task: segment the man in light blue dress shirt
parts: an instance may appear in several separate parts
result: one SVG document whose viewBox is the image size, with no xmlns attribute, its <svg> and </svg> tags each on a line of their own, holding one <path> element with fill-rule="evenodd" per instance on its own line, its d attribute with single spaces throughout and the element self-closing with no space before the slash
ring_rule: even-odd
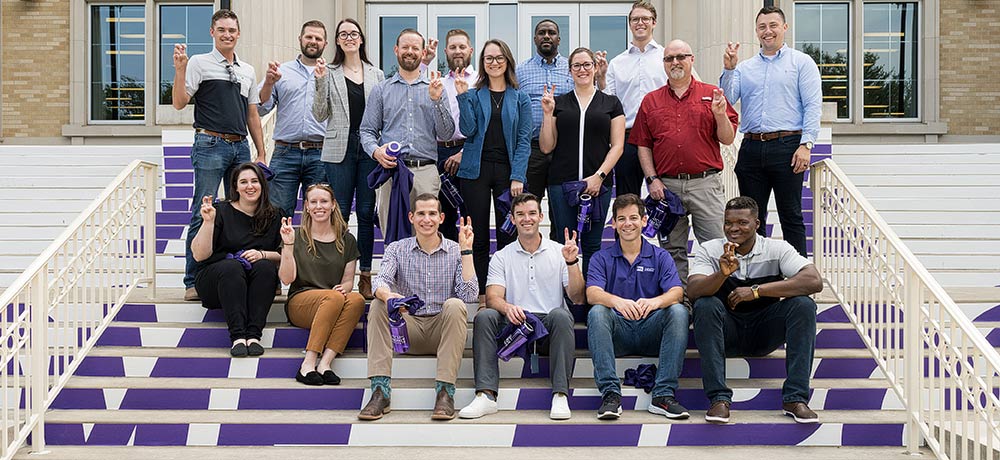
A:
<svg viewBox="0 0 1000 460">
<path fill-rule="evenodd" d="M 320 159 L 326 127 L 311 114 L 315 88 L 314 71 L 317 59 L 321 57 L 327 44 L 327 32 L 324 24 L 316 19 L 303 24 L 299 37 L 301 54 L 294 60 L 279 64 L 275 61 L 269 62 L 266 76 L 258 88 L 261 100 L 257 111 L 262 117 L 277 108 L 274 136 L 275 147 L 269 165 L 276 174 L 270 183 L 271 202 L 287 217 L 294 215 L 300 184 L 303 190 L 312 184 L 324 181 L 326 173 Z"/>
<path fill-rule="evenodd" d="M 784 44 L 784 36 L 788 29 L 783 11 L 776 7 L 763 7 L 756 17 L 756 33 L 761 44 L 761 51 L 752 58 L 737 64 L 739 44 L 729 43 L 724 58 L 724 69 L 720 78 L 720 86 L 732 104 L 742 99 L 740 130 L 744 135 L 735 171 L 739 182 L 740 194 L 754 199 L 759 205 L 760 234 L 765 235 L 768 200 L 773 189 L 783 236 L 801 255 L 806 256 L 806 237 L 801 205 L 803 175 L 810 165 L 810 152 L 819 133 L 822 101 L 821 80 L 817 65 L 811 57 Z"/>
</svg>

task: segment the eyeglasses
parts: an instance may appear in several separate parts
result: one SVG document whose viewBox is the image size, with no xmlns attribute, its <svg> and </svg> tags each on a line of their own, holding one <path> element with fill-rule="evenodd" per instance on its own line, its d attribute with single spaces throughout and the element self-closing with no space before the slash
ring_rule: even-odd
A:
<svg viewBox="0 0 1000 460">
<path fill-rule="evenodd" d="M 676 61 L 678 62 L 683 61 L 689 57 L 693 57 L 693 54 L 681 54 L 679 55 L 669 55 L 663 57 L 663 62 L 670 63 Z"/>
<path fill-rule="evenodd" d="M 593 68 L 595 63 L 591 62 L 586 62 L 582 63 L 576 63 L 569 66 L 572 70 L 577 72 L 583 70 L 589 70 Z"/>
<path fill-rule="evenodd" d="M 492 63 L 500 64 L 504 64 L 506 61 L 506 57 L 502 55 L 496 55 L 494 56 L 484 56 L 483 59 L 486 64 L 494 64 Z"/>
<path fill-rule="evenodd" d="M 651 24 L 654 20 L 655 19 L 651 16 L 642 16 L 640 17 L 630 17 L 629 20 L 632 24 L 640 24 L 638 23 Z"/>
<path fill-rule="evenodd" d="M 239 79 L 235 72 L 235 69 L 234 69 L 232 64 L 228 64 L 225 66 L 229 76 L 229 81 L 234 84 L 239 84 Z"/>
<path fill-rule="evenodd" d="M 337 34 L 338 38 L 342 40 L 346 40 L 350 39 L 352 40 L 356 40 L 360 38 L 360 33 L 356 31 L 351 31 L 353 32 L 341 32 Z"/>
</svg>

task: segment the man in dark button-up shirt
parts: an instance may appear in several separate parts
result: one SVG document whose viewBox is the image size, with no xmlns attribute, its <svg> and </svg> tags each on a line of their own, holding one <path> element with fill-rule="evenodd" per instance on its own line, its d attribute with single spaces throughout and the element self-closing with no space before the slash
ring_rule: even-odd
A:
<svg viewBox="0 0 1000 460">
<path fill-rule="evenodd" d="M 693 223 L 695 236 L 700 243 L 722 237 L 722 219 L 724 203 L 724 188 L 720 174 L 723 164 L 719 143 L 731 144 L 734 138 L 738 117 L 719 88 L 692 78 L 694 58 L 690 45 L 680 40 L 673 40 L 665 47 L 663 54 L 664 67 L 668 77 L 668 85 L 650 93 L 643 99 L 628 141 L 638 146 L 639 159 L 650 194 L 654 199 L 663 200 L 664 188 L 679 196 Z M 667 240 L 661 240 L 659 244 L 671 253 L 683 284 L 688 274 L 687 245 L 690 225 L 686 216 L 677 223 Z"/>
</svg>

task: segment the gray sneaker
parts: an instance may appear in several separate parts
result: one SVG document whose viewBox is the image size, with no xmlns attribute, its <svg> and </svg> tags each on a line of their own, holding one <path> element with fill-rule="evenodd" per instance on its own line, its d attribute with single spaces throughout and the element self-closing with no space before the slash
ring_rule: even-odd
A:
<svg viewBox="0 0 1000 460">
<path fill-rule="evenodd" d="M 659 415 L 663 415 L 671 419 L 686 419 L 689 417 L 689 413 L 686 408 L 679 403 L 674 397 L 670 396 L 653 398 L 648 408 L 648 412 Z"/>
<path fill-rule="evenodd" d="M 601 406 L 598 410 L 598 419 L 603 420 L 617 420 L 622 415 L 621 397 L 618 393 L 609 392 L 603 396 Z"/>
</svg>

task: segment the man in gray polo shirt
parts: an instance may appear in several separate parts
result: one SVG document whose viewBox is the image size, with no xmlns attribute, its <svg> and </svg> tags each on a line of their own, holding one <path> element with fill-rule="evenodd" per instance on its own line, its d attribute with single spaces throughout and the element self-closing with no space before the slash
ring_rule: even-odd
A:
<svg viewBox="0 0 1000 460">
<path fill-rule="evenodd" d="M 511 219 L 518 231 L 518 241 L 495 253 L 490 263 L 486 291 L 487 308 L 479 311 L 475 317 L 473 342 L 476 394 L 475 399 L 458 414 L 462 418 L 476 418 L 497 412 L 497 396 L 499 380 L 496 334 L 508 324 L 520 325 L 525 319 L 525 312 L 531 312 L 543 322 L 550 334 L 539 343 L 540 349 L 549 351 L 553 395 L 550 418 L 558 420 L 569 419 L 571 414 L 568 404 L 569 380 L 572 374 L 575 346 L 574 319 L 564 300 L 564 289 L 573 303 L 583 303 L 585 283 L 580 269 L 575 230 L 571 236 L 566 228 L 565 244 L 561 245 L 542 236 L 538 229 L 542 216 L 539 197 L 526 192 L 515 197 L 512 203 Z"/>
<path fill-rule="evenodd" d="M 185 44 L 175 44 L 173 58 L 175 73 L 172 91 L 172 106 L 180 111 L 194 98 L 194 127 L 196 132 L 190 158 L 194 169 L 194 191 L 191 220 L 187 232 L 185 277 L 185 300 L 198 300 L 194 287 L 197 265 L 191 253 L 191 242 L 202 224 L 199 204 L 205 196 L 215 195 L 221 182 L 225 180 L 225 190 L 229 190 L 229 176 L 232 168 L 251 159 L 246 136 L 251 135 L 260 161 L 266 161 L 262 138 L 262 131 L 258 112 L 259 94 L 255 89 L 255 72 L 252 66 L 236 57 L 235 49 L 240 33 L 238 18 L 231 10 L 221 9 L 212 16 L 211 35 L 214 41 L 213 52 L 187 57 Z"/>
<path fill-rule="evenodd" d="M 360 137 L 363 150 L 386 169 L 396 168 L 397 159 L 385 154 L 389 142 L 398 142 L 402 147 L 398 158 L 413 174 L 413 183 L 409 201 L 424 193 L 439 194 L 440 180 L 436 167 L 438 140 L 446 140 L 451 138 L 456 128 L 444 92 L 444 85 L 438 71 L 429 71 L 430 77 L 421 73 L 419 68 L 424 52 L 425 41 L 422 35 L 414 29 L 404 29 L 397 37 L 394 49 L 398 64 L 397 74 L 376 84 L 368 97 L 360 129 Z M 380 228 L 386 231 L 392 184 L 390 179 L 379 188 L 377 203 Z"/>
</svg>

